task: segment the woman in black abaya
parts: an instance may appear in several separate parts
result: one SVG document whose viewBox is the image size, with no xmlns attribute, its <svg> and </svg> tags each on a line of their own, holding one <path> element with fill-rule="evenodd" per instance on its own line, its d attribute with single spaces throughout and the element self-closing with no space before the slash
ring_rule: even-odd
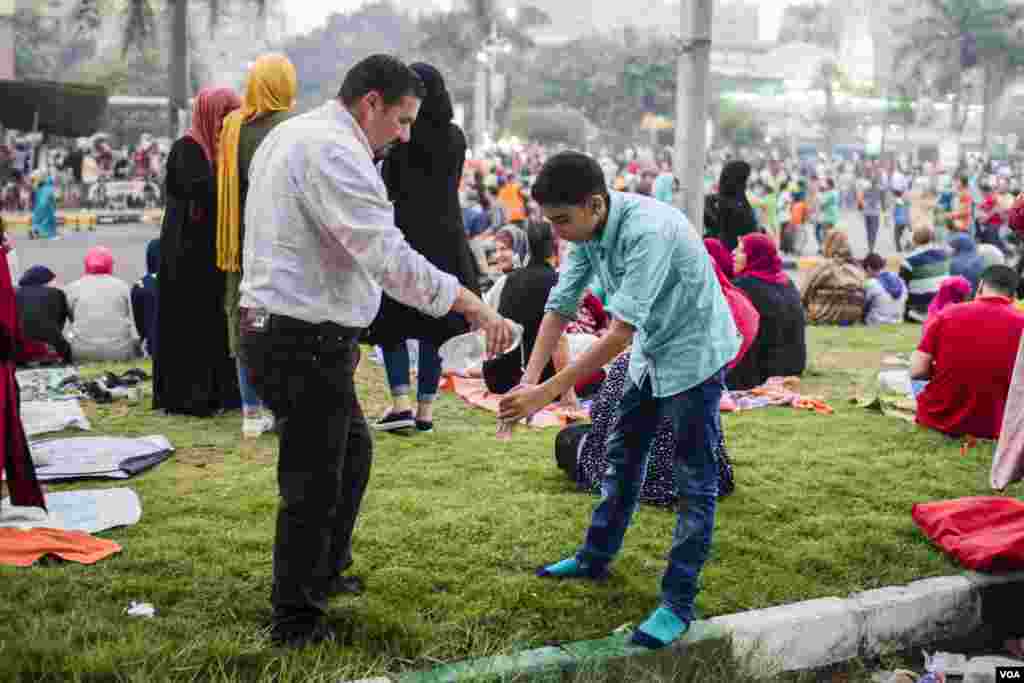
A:
<svg viewBox="0 0 1024 683">
<path fill-rule="evenodd" d="M 457 277 L 461 284 L 479 295 L 479 272 L 465 233 L 458 194 L 467 146 L 464 132 L 454 123 L 451 99 L 440 73 L 430 65 L 418 63 L 410 65 L 424 82 L 427 91 L 412 129 L 410 142 L 395 147 L 383 163 L 383 177 L 396 212 L 396 223 L 412 247 L 438 268 Z M 421 431 L 431 431 L 433 427 L 432 410 L 441 372 L 441 361 L 436 349 L 450 338 L 470 330 L 463 316 L 451 313 L 441 319 L 435 319 L 384 296 L 381 310 L 370 329 L 369 339 L 382 347 L 394 407 L 375 427 L 384 431 L 414 427 Z M 419 339 L 419 364 L 417 382 L 417 412 L 411 410 L 409 357 L 406 339 Z"/>
<path fill-rule="evenodd" d="M 223 118 L 242 104 L 237 95 L 229 88 L 203 89 L 195 100 L 192 128 L 172 146 L 167 162 L 166 193 L 167 200 L 161 235 L 158 299 L 159 314 L 156 325 L 157 351 L 154 357 L 154 408 L 174 413 L 204 417 L 241 406 L 236 369 L 228 350 L 227 321 L 223 304 L 225 287 L 224 274 L 216 265 L 217 184 L 214 163 Z"/>
</svg>

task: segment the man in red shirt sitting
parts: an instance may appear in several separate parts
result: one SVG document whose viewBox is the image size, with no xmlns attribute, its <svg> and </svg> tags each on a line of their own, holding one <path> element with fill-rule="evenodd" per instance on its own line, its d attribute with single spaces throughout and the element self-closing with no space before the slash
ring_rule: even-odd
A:
<svg viewBox="0 0 1024 683">
<path fill-rule="evenodd" d="M 1024 315 L 1015 308 L 1012 298 L 1018 287 L 1018 275 L 1009 267 L 995 264 L 982 273 L 977 298 L 972 302 L 954 305 L 943 310 L 926 328 L 918 349 L 912 356 L 910 374 L 913 380 L 929 380 L 927 385 L 917 397 L 916 423 L 952 436 L 968 435 L 988 439 L 998 438 L 1018 347 L 1024 327 Z"/>
</svg>

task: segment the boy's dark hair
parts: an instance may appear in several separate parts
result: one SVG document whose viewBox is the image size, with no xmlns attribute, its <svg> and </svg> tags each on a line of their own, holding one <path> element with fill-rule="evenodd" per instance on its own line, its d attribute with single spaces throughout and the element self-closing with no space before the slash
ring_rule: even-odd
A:
<svg viewBox="0 0 1024 683">
<path fill-rule="evenodd" d="M 876 253 L 869 253 L 864 259 L 862 263 L 863 267 L 867 270 L 878 271 L 884 270 L 886 266 L 886 262 L 883 257 Z"/>
<path fill-rule="evenodd" d="M 531 196 L 540 206 L 583 206 L 590 197 L 596 194 L 602 195 L 608 204 L 609 196 L 602 170 L 595 160 L 587 155 L 573 151 L 563 151 L 546 160 L 531 189 Z"/>
<path fill-rule="evenodd" d="M 411 68 L 395 57 L 383 54 L 374 54 L 355 64 L 346 74 L 338 94 L 338 96 L 346 106 L 351 106 L 372 90 L 380 93 L 386 106 L 393 106 L 399 103 L 404 96 L 411 96 L 423 99 L 426 95 L 425 87 L 421 79 Z"/>
<path fill-rule="evenodd" d="M 986 284 L 987 288 L 993 289 L 999 293 L 1009 297 L 1014 296 L 1017 292 L 1020 281 L 1018 274 L 1011 267 L 1004 265 L 992 265 L 985 269 L 980 276 L 980 281 Z"/>
<path fill-rule="evenodd" d="M 554 255 L 554 239 L 550 225 L 546 222 L 535 222 L 528 225 L 526 233 L 530 260 L 530 264 L 541 264 Z"/>
<path fill-rule="evenodd" d="M 829 190 L 831 190 L 835 189 L 835 182 L 833 178 L 829 177 L 830 178 L 826 178 L 826 184 Z"/>
<path fill-rule="evenodd" d="M 981 192 L 986 194 L 992 191 L 992 186 L 988 183 L 982 183 L 979 185 L 979 189 Z"/>
</svg>

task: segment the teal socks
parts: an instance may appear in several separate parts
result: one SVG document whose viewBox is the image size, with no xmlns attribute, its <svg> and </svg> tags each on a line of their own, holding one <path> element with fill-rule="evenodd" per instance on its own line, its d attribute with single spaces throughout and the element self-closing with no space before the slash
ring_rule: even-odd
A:
<svg viewBox="0 0 1024 683">
<path fill-rule="evenodd" d="M 575 557 L 571 557 L 553 564 L 542 567 L 536 570 L 537 577 L 601 579 L 607 577 L 607 569 L 595 567 L 578 561 Z"/>
<path fill-rule="evenodd" d="M 631 643 L 651 649 L 661 649 L 680 637 L 688 630 L 689 624 L 678 617 L 668 608 L 661 606 L 654 611 L 634 632 L 631 639 Z"/>
</svg>

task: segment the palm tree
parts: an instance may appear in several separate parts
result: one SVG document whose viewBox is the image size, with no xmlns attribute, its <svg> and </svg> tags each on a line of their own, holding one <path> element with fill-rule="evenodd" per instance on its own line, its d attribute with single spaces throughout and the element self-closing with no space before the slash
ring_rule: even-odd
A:
<svg viewBox="0 0 1024 683">
<path fill-rule="evenodd" d="M 179 128 L 179 112 L 188 106 L 190 78 L 189 67 L 190 41 L 189 18 L 190 0 L 167 0 L 167 8 L 171 14 L 170 31 L 171 54 L 169 74 L 169 114 L 171 137 L 175 136 Z M 157 35 L 157 23 L 153 0 L 127 0 L 124 10 L 124 21 L 122 35 L 122 58 L 132 49 L 142 52 L 149 41 Z M 99 0 L 78 0 L 73 12 L 79 31 L 96 31 L 99 26 Z M 223 13 L 221 0 L 207 0 L 210 14 L 209 25 L 211 39 Z M 245 0 L 257 7 L 261 18 L 265 16 L 267 0 Z"/>
<path fill-rule="evenodd" d="M 982 83 L 982 103 L 984 108 L 982 138 L 983 149 L 987 149 L 992 105 L 1004 92 L 1013 75 L 1024 63 L 1024 35 L 1021 31 L 1021 23 L 1024 19 L 1024 4 L 1007 0 L 918 0 L 913 5 L 892 8 L 901 25 L 893 34 L 902 37 L 894 53 L 895 63 L 905 65 L 905 81 L 927 84 L 936 95 L 948 94 L 952 96 L 951 132 L 959 136 L 966 121 L 966 114 L 961 112 L 965 91 L 965 72 L 974 66 L 965 57 L 971 60 L 975 55 Z M 965 52 L 976 54 L 964 54 L 967 44 L 973 47 Z"/>
</svg>

